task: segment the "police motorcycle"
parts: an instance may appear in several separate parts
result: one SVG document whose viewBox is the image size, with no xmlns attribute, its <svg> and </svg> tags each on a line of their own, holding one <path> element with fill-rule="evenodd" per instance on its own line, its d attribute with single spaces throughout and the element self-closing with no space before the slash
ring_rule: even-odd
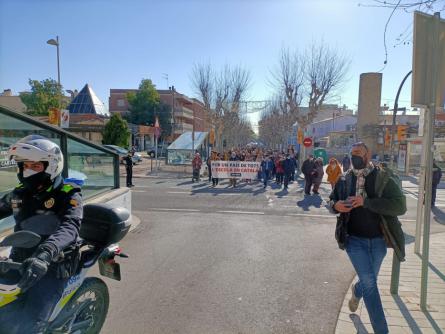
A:
<svg viewBox="0 0 445 334">
<path fill-rule="evenodd" d="M 84 206 L 84 217 L 81 224 L 80 237 L 76 245 L 61 254 L 61 258 L 69 259 L 76 268 L 69 280 L 60 299 L 57 303 L 50 318 L 46 333 L 50 334 L 67 333 L 79 334 L 86 333 L 90 334 L 99 333 L 107 316 L 109 304 L 109 292 L 106 284 L 102 279 L 95 277 L 86 277 L 89 270 L 98 262 L 100 275 L 117 280 L 121 280 L 120 265 L 115 261 L 115 257 L 129 257 L 121 252 L 118 242 L 123 239 L 130 229 L 130 215 L 127 209 L 121 208 L 114 208 L 106 204 L 89 204 Z M 21 291 L 17 284 L 21 278 L 22 264 L 3 259 L 0 263 L 0 309 L 10 303 L 21 302 Z M 39 231 L 32 231 L 24 229 L 7 236 L 0 243 L 0 247 L 7 247 L 32 248 L 38 245 L 40 241 Z"/>
</svg>

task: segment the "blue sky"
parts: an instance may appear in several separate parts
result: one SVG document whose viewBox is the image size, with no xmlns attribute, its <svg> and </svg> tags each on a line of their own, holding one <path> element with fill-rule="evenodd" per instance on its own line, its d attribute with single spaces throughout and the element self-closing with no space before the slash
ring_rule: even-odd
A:
<svg viewBox="0 0 445 334">
<path fill-rule="evenodd" d="M 57 78 L 56 48 L 46 44 L 47 39 L 60 35 L 61 45 L 61 81 L 65 89 L 80 89 L 88 82 L 103 101 L 108 104 L 109 88 L 136 88 L 142 78 L 151 78 L 160 90 L 168 86 L 162 73 L 168 73 L 169 85 L 173 84 L 178 92 L 193 96 L 190 75 L 194 63 L 210 61 L 217 68 L 227 63 L 244 66 L 251 71 L 253 82 L 249 97 L 254 100 L 265 100 L 274 92 L 268 83 L 270 72 L 276 65 L 282 46 L 302 50 L 313 41 L 323 41 L 352 59 L 347 82 L 331 102 L 346 104 L 355 109 L 358 99 L 359 73 L 378 71 L 382 68 L 385 57 L 383 34 L 385 23 L 391 13 L 390 9 L 362 7 L 359 3 L 371 4 L 372 0 L 243 0 L 164 0 L 160 1 L 82 0 L 0 0 L 0 91 L 10 87 L 15 93 L 28 89 L 28 78 L 41 80 L 49 77 Z M 412 44 L 393 47 L 398 36 L 404 32 L 410 42 L 412 14 L 396 12 L 387 29 L 388 63 L 383 72 L 382 103 L 392 104 L 400 81 L 411 68 Z M 410 82 L 407 82 L 400 98 L 402 106 L 410 104 Z"/>
</svg>

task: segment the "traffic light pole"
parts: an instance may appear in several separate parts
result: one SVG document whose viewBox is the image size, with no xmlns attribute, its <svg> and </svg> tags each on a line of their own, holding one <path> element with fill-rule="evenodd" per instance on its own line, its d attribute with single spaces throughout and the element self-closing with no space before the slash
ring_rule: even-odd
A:
<svg viewBox="0 0 445 334">
<path fill-rule="evenodd" d="M 407 78 L 412 74 L 412 70 L 410 70 L 405 76 L 400 85 L 397 92 L 394 104 L 393 114 L 391 130 L 391 138 L 390 151 L 392 167 L 395 168 L 395 163 L 394 154 L 393 149 L 394 151 L 394 146 L 396 127 L 395 128 L 396 123 L 396 119 L 398 108 L 398 102 L 401 91 L 402 88 Z"/>
</svg>

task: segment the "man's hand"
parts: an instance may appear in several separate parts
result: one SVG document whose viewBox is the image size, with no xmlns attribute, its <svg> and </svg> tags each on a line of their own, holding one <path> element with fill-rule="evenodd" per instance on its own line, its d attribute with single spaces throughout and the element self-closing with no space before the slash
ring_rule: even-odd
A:
<svg viewBox="0 0 445 334">
<path fill-rule="evenodd" d="M 363 206 L 364 202 L 364 198 L 360 195 L 356 196 L 351 196 L 347 199 L 352 203 L 352 208 L 356 208 L 362 206 Z"/>
<path fill-rule="evenodd" d="M 337 201 L 334 206 L 334 209 L 339 212 L 342 213 L 347 213 L 351 211 L 352 209 L 352 207 L 346 205 L 345 201 Z"/>
<path fill-rule="evenodd" d="M 47 273 L 49 265 L 51 262 L 52 257 L 51 253 L 43 248 L 40 248 L 33 256 L 29 258 L 24 261 L 22 266 L 23 270 L 22 278 L 18 284 L 18 287 L 24 292 L 30 288 L 34 285 Z"/>
</svg>

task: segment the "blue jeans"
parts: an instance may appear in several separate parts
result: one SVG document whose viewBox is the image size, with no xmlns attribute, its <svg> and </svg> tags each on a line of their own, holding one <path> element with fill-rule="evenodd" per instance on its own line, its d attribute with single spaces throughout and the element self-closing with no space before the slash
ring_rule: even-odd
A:
<svg viewBox="0 0 445 334">
<path fill-rule="evenodd" d="M 270 176 L 270 172 L 266 170 L 267 171 L 263 171 L 262 174 L 264 187 L 266 187 Z"/>
<path fill-rule="evenodd" d="M 346 248 L 347 253 L 357 273 L 359 280 L 355 287 L 355 295 L 358 299 L 363 297 L 370 319 L 375 334 L 388 334 L 388 328 L 377 284 L 377 279 L 381 264 L 387 252 L 387 247 L 383 237 L 370 239 L 366 238 L 361 238 L 353 236 L 349 236 Z"/>
</svg>

